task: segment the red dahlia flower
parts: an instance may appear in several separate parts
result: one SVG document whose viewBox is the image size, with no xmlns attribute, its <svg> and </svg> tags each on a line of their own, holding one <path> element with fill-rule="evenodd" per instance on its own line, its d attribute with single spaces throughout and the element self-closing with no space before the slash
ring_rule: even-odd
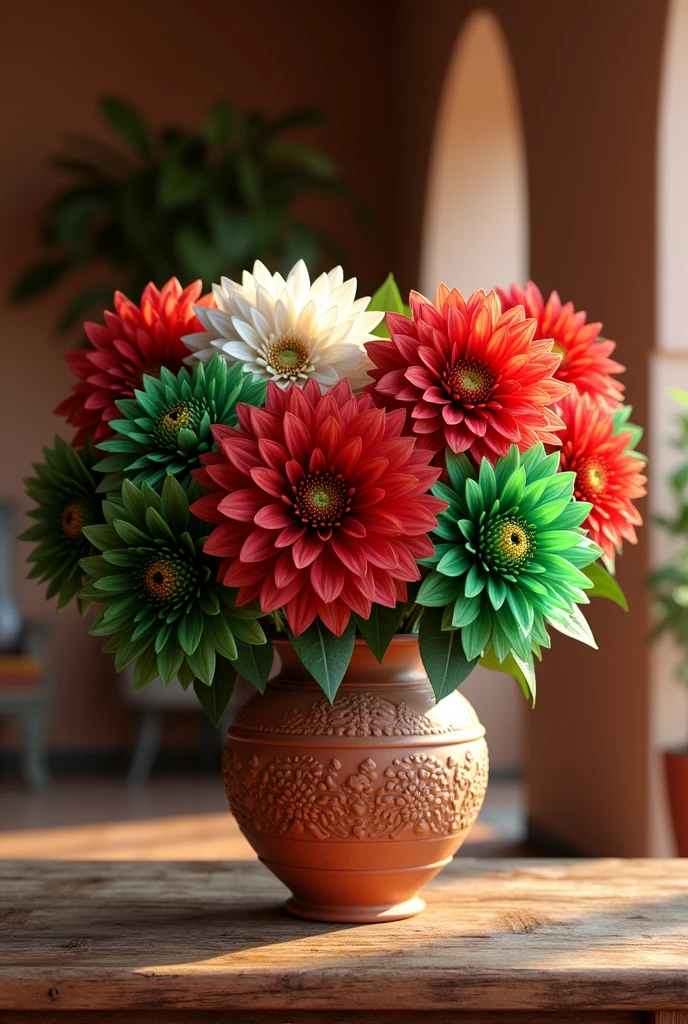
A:
<svg viewBox="0 0 688 1024">
<path fill-rule="evenodd" d="M 410 297 L 412 318 L 390 312 L 386 317 L 392 340 L 370 341 L 365 346 L 376 368 L 368 372 L 376 382 L 368 389 L 378 404 L 389 408 L 399 404 L 411 413 L 407 425 L 418 437 L 419 444 L 437 453 L 447 445 L 455 452 L 469 451 L 476 459 L 504 457 L 513 443 L 523 451 L 540 441 L 558 445 L 556 432 L 563 424 L 550 407 L 568 392 L 568 387 L 553 378 L 560 359 L 551 353 L 551 341 L 533 340 L 536 324 L 517 308 L 502 314 L 496 293 L 479 290 L 465 300 L 457 290 L 440 284 L 433 303 L 414 291 Z"/>
<path fill-rule="evenodd" d="M 574 495 L 577 500 L 590 502 L 593 507 L 582 527 L 588 529 L 591 539 L 602 548 L 607 559 L 613 562 L 616 552 L 620 553 L 623 539 L 635 544 L 637 539 L 634 527 L 641 524 L 642 520 L 631 500 L 646 495 L 643 463 L 629 447 L 632 440 L 631 434 L 622 432 L 615 434 L 612 412 L 605 402 L 588 394 L 579 395 L 575 390 L 560 403 L 559 410 L 567 426 L 561 436 L 561 470 L 576 472 Z"/>
<path fill-rule="evenodd" d="M 509 291 L 497 289 L 504 310 L 519 306 L 523 307 L 527 316 L 537 319 L 536 337 L 540 339 L 554 339 L 553 351 L 563 357 L 555 374 L 556 378 L 575 386 L 582 393 L 590 393 L 603 399 L 613 408 L 623 404 L 624 385 L 610 376 L 624 372 L 625 367 L 609 357 L 617 345 L 609 339 L 600 339 L 601 323 L 586 323 L 586 315 L 583 311 L 576 312 L 571 302 L 563 305 L 557 292 L 553 291 L 545 304 L 540 289 L 530 280 L 524 290 L 512 285 Z"/>
<path fill-rule="evenodd" d="M 91 345 L 87 348 L 69 352 L 66 357 L 70 367 L 79 380 L 72 388 L 72 394 L 54 410 L 57 415 L 65 416 L 70 424 L 78 429 L 72 445 L 79 449 L 91 436 L 97 442 L 113 434 L 108 421 L 121 416 L 114 404 L 116 400 L 135 396 L 133 390 L 140 387 L 143 374 L 157 376 L 162 365 L 176 373 L 190 352 L 181 339 L 184 334 L 202 329 L 193 309 L 193 303 L 207 305 L 213 300 L 208 296 L 199 300 L 202 286 L 200 279 L 183 290 L 178 280 L 172 277 L 160 291 L 151 283 L 143 290 L 140 308 L 119 291 L 114 294 L 115 314 L 105 311 L 105 325 L 88 322 L 83 325 Z"/>
<path fill-rule="evenodd" d="M 239 403 L 237 412 L 240 430 L 225 426 L 212 427 L 220 451 L 203 456 L 205 467 L 193 474 L 211 492 L 191 506 L 200 519 L 217 524 L 204 549 L 222 559 L 218 579 L 226 585 L 239 588 L 237 604 L 241 606 L 257 598 L 264 613 L 284 607 L 295 636 L 307 629 L 318 615 L 329 631 L 341 636 L 353 612 L 368 619 L 373 601 L 391 607 L 406 599 L 406 582 L 420 578 L 416 560 L 430 555 L 435 550 L 427 535 L 436 525 L 435 514 L 446 508 L 446 503 L 426 493 L 437 480 L 440 470 L 429 467 L 431 452 L 418 449 L 413 438 L 401 437 L 405 413 L 376 409 L 370 395 L 353 396 L 348 380 L 342 380 L 325 395 L 311 378 L 303 388 L 291 384 L 284 390 L 270 382 L 265 410 Z"/>
</svg>

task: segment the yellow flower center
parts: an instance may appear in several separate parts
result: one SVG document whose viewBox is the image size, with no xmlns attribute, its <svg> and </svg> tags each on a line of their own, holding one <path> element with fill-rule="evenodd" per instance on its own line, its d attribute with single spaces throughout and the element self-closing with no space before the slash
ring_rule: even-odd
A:
<svg viewBox="0 0 688 1024">
<path fill-rule="evenodd" d="M 81 535 L 82 529 L 85 524 L 86 518 L 85 510 L 82 504 L 77 502 L 73 502 L 66 506 L 61 515 L 60 524 L 63 533 L 70 539 L 75 539 Z"/>
<path fill-rule="evenodd" d="M 480 554 L 484 564 L 490 571 L 509 575 L 517 572 L 532 556 L 536 547 L 535 530 L 524 519 L 506 514 L 489 521 L 480 529 Z"/>
<path fill-rule="evenodd" d="M 185 406 L 177 405 L 167 410 L 161 420 L 160 425 L 162 429 L 167 430 L 171 432 L 178 431 L 183 427 L 187 427 L 191 422 L 191 418 L 189 410 Z"/>
<path fill-rule="evenodd" d="M 270 341 L 265 350 L 265 357 L 268 370 L 274 375 L 296 380 L 298 376 L 304 376 L 304 371 L 309 370 L 309 348 L 306 341 L 294 335 L 286 335 Z"/>
<path fill-rule="evenodd" d="M 559 368 L 561 368 L 565 366 L 568 360 L 568 352 L 565 346 L 563 346 L 559 341 L 554 341 L 552 347 L 552 353 L 561 356 L 561 362 Z"/>
</svg>

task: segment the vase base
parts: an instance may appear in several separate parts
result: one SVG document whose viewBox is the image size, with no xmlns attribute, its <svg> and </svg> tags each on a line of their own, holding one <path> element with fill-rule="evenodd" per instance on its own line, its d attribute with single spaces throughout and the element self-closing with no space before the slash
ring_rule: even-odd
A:
<svg viewBox="0 0 688 1024">
<path fill-rule="evenodd" d="M 345 906 L 312 904 L 292 897 L 284 904 L 286 911 L 299 918 L 333 923 L 372 923 L 401 920 L 418 915 L 425 910 L 426 902 L 417 896 L 409 900 L 397 904 L 372 906 Z"/>
</svg>

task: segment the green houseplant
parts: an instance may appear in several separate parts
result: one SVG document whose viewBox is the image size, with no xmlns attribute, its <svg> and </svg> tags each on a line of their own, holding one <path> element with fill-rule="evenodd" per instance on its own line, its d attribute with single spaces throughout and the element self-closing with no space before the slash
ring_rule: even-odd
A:
<svg viewBox="0 0 688 1024">
<path fill-rule="evenodd" d="M 47 202 L 41 219 L 40 236 L 46 253 L 19 276 L 11 294 L 16 303 L 41 295 L 76 271 L 93 267 L 95 280 L 78 285 L 57 323 L 58 331 L 67 331 L 97 313 L 117 287 L 127 294 L 139 294 L 151 279 L 159 284 L 176 275 L 186 283 L 199 278 L 207 284 L 223 275 L 236 276 L 257 257 L 286 270 L 300 258 L 317 267 L 325 256 L 342 258 L 334 239 L 316 227 L 299 210 L 300 200 L 319 192 L 348 203 L 364 221 L 368 216 L 346 187 L 335 164 L 319 150 L 293 135 L 322 121 L 323 112 L 315 108 L 294 109 L 278 117 L 241 111 L 224 99 L 212 105 L 198 130 L 189 130 L 173 125 L 154 127 L 137 108 L 120 98 L 104 97 L 99 104 L 102 117 L 114 139 L 113 144 L 93 138 L 73 136 L 52 163 L 66 181 Z"/>
</svg>

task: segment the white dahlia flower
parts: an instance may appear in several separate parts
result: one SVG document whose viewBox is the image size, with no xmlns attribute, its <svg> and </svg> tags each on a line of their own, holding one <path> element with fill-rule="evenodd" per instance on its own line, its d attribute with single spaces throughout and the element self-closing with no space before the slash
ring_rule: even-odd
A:
<svg viewBox="0 0 688 1024">
<path fill-rule="evenodd" d="M 370 299 L 366 297 L 356 299 L 356 278 L 344 281 L 342 268 L 338 267 L 320 276 L 311 284 L 305 263 L 301 260 L 291 270 L 286 280 L 278 273 L 272 275 L 260 261 L 255 262 L 252 274 L 244 270 L 241 285 L 223 276 L 220 285 L 213 285 L 213 295 L 218 308 L 195 307 L 196 314 L 205 330 L 182 338 L 192 353 L 188 360 L 208 361 L 218 350 L 227 361 L 244 363 L 244 369 L 285 387 L 292 381 L 302 385 L 311 377 L 325 389 L 346 377 L 356 393 L 372 381 L 366 372 L 371 365 L 363 345 L 374 338 L 370 333 L 382 320 L 384 313 L 365 311 Z"/>
</svg>

